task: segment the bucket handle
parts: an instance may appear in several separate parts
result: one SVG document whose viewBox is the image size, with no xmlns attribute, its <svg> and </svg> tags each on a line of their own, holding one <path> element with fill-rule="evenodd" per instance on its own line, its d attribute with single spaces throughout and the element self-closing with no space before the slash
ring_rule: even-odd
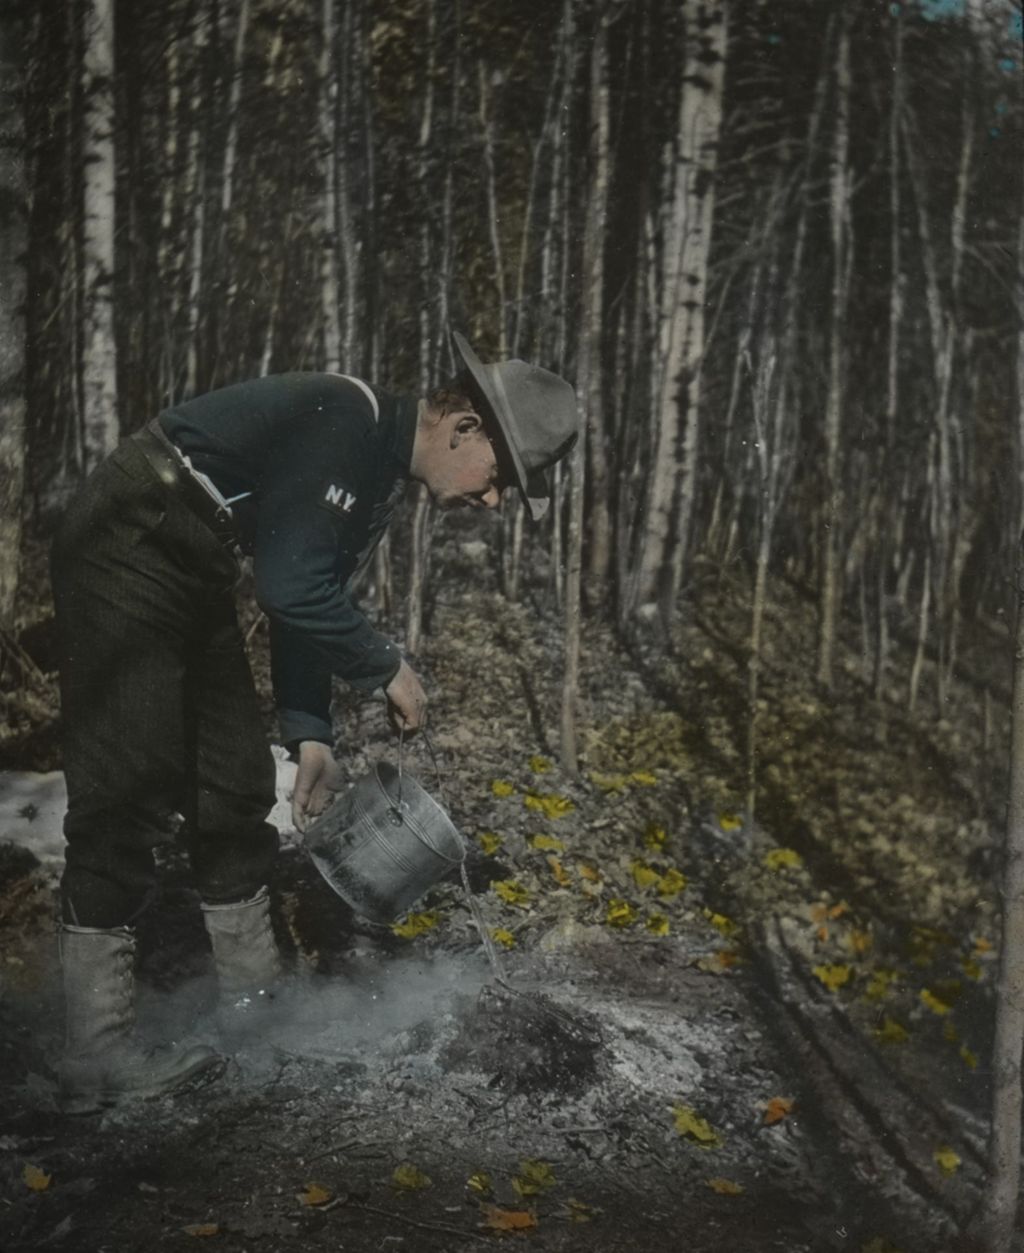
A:
<svg viewBox="0 0 1024 1253">
<path fill-rule="evenodd" d="M 397 757 L 397 768 L 398 774 L 396 799 L 392 807 L 392 812 L 396 818 L 401 818 L 401 813 L 403 778 L 403 756 L 405 737 L 405 730 L 404 726 L 399 729 L 399 741 Z M 443 808 L 448 809 L 448 803 L 437 753 L 424 727 L 420 733 L 428 749 L 435 772 L 438 790 Z"/>
</svg>

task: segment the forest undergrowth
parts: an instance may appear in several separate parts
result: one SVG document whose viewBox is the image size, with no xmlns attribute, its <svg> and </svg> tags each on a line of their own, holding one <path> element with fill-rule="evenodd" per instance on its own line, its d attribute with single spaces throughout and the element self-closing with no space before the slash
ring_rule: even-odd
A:
<svg viewBox="0 0 1024 1253">
<path fill-rule="evenodd" d="M 438 548 L 421 669 L 431 695 L 431 734 L 441 778 L 423 748 L 409 747 L 410 766 L 447 804 L 469 843 L 469 874 L 508 981 L 574 1018 L 576 1034 L 556 1047 L 540 999 L 509 1005 L 478 990 L 495 986 L 459 885 L 445 882 L 391 929 L 358 923 L 287 846 L 278 883 L 277 926 L 294 968 L 320 989 L 360 983 L 366 963 L 460 972 L 436 992 L 433 1011 L 338 1055 L 337 1025 L 318 1018 L 277 1054 L 281 1069 L 242 1068 L 205 1101 L 222 1123 L 223 1174 L 200 1178 L 192 1161 L 205 1106 L 199 1094 L 127 1130 L 123 1118 L 54 1124 L 46 1076 L 56 1046 L 51 881 L 12 851 L 0 867 L 6 995 L 0 1003 L 0 1037 L 11 1066 L 0 1104 L 12 1133 L 2 1141 L 8 1242 L 109 1232 L 114 1250 L 148 1237 L 182 1248 L 205 1224 L 230 1247 L 327 1247 L 343 1217 L 350 1249 L 376 1248 L 384 1237 L 440 1248 L 490 1241 L 507 1223 L 542 1249 L 633 1248 L 638 1220 L 652 1249 L 674 1248 L 684 1220 L 694 1249 L 861 1249 L 869 1253 L 935 1249 L 973 1208 L 981 1175 L 995 961 L 995 855 L 1002 810 L 1006 708 L 996 698 L 985 712 L 979 693 L 1006 684 L 1008 642 L 989 632 L 964 661 L 942 719 L 924 696 L 913 718 L 898 685 L 873 700 L 852 624 L 831 694 L 812 682 L 814 608 L 797 589 L 777 583 L 766 624 L 758 716 L 757 815 L 746 814 L 746 590 L 742 576 L 705 571 L 669 642 L 643 635 L 626 644 L 604 625 L 584 627 L 581 777 L 567 778 L 556 761 L 562 631 L 537 576 L 515 606 L 502 599 L 477 547 L 454 540 Z M 175 995 L 197 978 L 201 1006 L 209 968 L 183 864 L 170 852 L 162 899 L 139 927 L 146 982 Z M 41 716 L 49 675 L 44 594 L 18 640 L 38 674 L 37 705 L 22 702 L 5 746 L 4 766 L 54 766 L 54 725 Z M 353 778 L 393 750 L 379 700 L 337 692 L 338 755 Z M 322 1122 L 341 1108 L 359 1112 L 351 1146 L 323 1144 Z M 257 679 L 266 687 L 265 628 L 247 616 Z M 292 1165 L 270 1141 L 279 1117 L 288 1117 Z M 130 1174 L 147 1204 L 116 1183 L 128 1160 L 145 1163 Z M 35 1192 L 28 1167 L 54 1180 Z"/>
</svg>

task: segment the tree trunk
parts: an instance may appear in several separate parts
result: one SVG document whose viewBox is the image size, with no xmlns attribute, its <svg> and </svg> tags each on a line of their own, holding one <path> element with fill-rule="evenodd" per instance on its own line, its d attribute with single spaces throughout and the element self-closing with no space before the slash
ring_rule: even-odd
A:
<svg viewBox="0 0 1024 1253">
<path fill-rule="evenodd" d="M 683 0 L 686 44 L 681 76 L 679 116 L 670 182 L 671 191 L 661 250 L 661 302 L 658 347 L 660 384 L 655 399 L 657 431 L 637 589 L 640 603 L 658 600 L 663 625 L 668 626 L 681 580 L 697 484 L 698 424 L 702 357 L 704 348 L 704 313 L 714 200 L 714 180 L 721 120 L 727 31 L 725 6 L 702 0 Z"/>
<path fill-rule="evenodd" d="M 846 336 L 849 300 L 848 265 L 851 230 L 850 212 L 849 115 L 851 80 L 848 20 L 845 10 L 839 29 L 835 66 L 836 92 L 835 129 L 830 182 L 830 209 L 832 252 L 832 285 L 827 398 L 825 414 L 825 493 L 822 522 L 823 527 L 817 651 L 817 681 L 827 688 L 832 686 L 835 643 L 842 595 L 839 553 L 840 540 L 839 531 L 843 517 L 843 489 L 840 453 L 844 403 Z"/>
<path fill-rule="evenodd" d="M 11 630 L 18 583 L 25 445 L 25 341 L 24 306 L 26 291 L 24 256 L 27 234 L 27 190 L 23 101 L 24 79 L 21 58 L 27 40 L 21 22 L 9 11 L 0 21 L 0 289 L 4 290 L 0 305 L 0 630 Z"/>
<path fill-rule="evenodd" d="M 113 314 L 115 233 L 114 79 L 114 0 L 88 0 L 84 36 L 84 180 L 83 275 L 84 285 L 82 378 L 83 382 L 83 434 L 84 468 L 87 473 L 117 445 L 119 434 L 116 385 L 116 352 Z"/>
<path fill-rule="evenodd" d="M 341 372 L 341 335 L 339 269 L 339 166 L 347 160 L 342 145 L 345 132 L 339 125 L 338 49 L 335 14 L 336 0 L 322 0 L 321 20 L 320 93 L 319 105 L 324 174 L 320 211 L 320 231 L 322 243 L 320 279 L 323 326 L 323 368 L 329 372 Z"/>
</svg>

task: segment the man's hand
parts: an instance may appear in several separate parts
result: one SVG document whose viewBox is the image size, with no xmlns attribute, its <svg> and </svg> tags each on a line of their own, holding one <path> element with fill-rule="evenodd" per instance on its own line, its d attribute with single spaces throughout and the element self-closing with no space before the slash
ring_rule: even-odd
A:
<svg viewBox="0 0 1024 1253">
<path fill-rule="evenodd" d="M 300 832 L 304 832 L 312 820 L 324 812 L 332 801 L 334 793 L 342 787 L 344 781 L 341 769 L 336 761 L 329 746 L 317 741 L 302 741 L 299 747 L 299 760 L 292 801 L 292 819 L 295 826 Z"/>
<path fill-rule="evenodd" d="M 385 690 L 388 703 L 388 718 L 393 729 L 397 732 L 403 731 L 407 734 L 413 734 L 425 725 L 427 697 L 418 677 L 409 665 L 403 659 L 399 670 Z"/>
</svg>

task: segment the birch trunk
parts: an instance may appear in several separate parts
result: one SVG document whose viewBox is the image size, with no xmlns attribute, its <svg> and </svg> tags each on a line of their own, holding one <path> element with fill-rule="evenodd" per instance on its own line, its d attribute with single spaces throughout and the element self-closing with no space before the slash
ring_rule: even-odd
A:
<svg viewBox="0 0 1024 1253">
<path fill-rule="evenodd" d="M 82 380 L 84 469 L 88 472 L 116 446 L 119 435 L 116 382 L 116 353 L 113 312 L 113 283 L 115 255 L 114 46 L 114 0 L 87 0 L 83 63 L 84 93 L 84 175 L 83 274 L 84 290 Z"/>
<path fill-rule="evenodd" d="M 830 182 L 830 210 L 832 257 L 831 317 L 829 343 L 828 386 L 824 426 L 825 448 L 825 495 L 822 520 L 823 526 L 817 650 L 817 681 L 827 688 L 832 686 L 835 642 L 842 594 L 839 552 L 839 531 L 843 516 L 843 491 L 840 451 L 843 425 L 846 339 L 849 300 L 848 267 L 851 227 L 850 217 L 849 110 L 851 83 L 848 20 L 844 12 L 838 36 L 835 67 L 836 91 L 835 129 Z"/>
<path fill-rule="evenodd" d="M 661 305 L 658 343 L 660 383 L 655 398 L 656 446 L 639 569 L 638 597 L 641 602 L 658 601 L 664 626 L 670 619 L 681 580 L 697 483 L 698 421 L 704 334 L 704 311 L 714 203 L 714 181 L 721 121 L 727 30 L 727 6 L 704 0 L 682 0 L 686 42 L 682 69 L 678 128 L 672 156 L 671 193 L 661 250 Z"/>
<path fill-rule="evenodd" d="M 0 292 L 0 437 L 0 632 L 12 628 L 20 554 L 25 444 L 25 341 L 24 308 L 26 285 L 24 258 L 27 233 L 27 191 L 24 118 L 22 110 L 23 70 L 20 60 L 26 41 L 22 25 L 10 12 L 0 19 Z"/>
<path fill-rule="evenodd" d="M 336 0 L 323 0 L 321 16 L 320 98 L 319 106 L 324 172 L 324 177 L 320 209 L 321 214 L 320 229 L 322 244 L 320 280 L 323 326 L 323 352 L 324 368 L 329 372 L 341 372 L 341 334 L 338 245 L 339 241 L 338 193 L 339 183 L 339 164 L 344 163 L 345 153 L 338 150 L 345 132 L 338 127 L 339 98 L 338 59 L 335 13 Z"/>
</svg>

